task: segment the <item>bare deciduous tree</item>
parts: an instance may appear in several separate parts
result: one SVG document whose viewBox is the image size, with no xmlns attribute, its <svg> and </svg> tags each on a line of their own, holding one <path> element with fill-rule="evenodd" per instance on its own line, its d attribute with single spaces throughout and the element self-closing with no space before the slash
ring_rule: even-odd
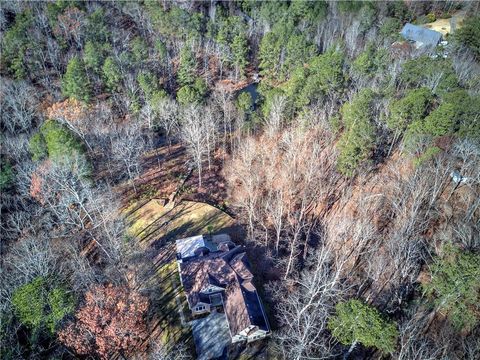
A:
<svg viewBox="0 0 480 360">
<path fill-rule="evenodd" d="M 133 186 L 136 192 L 136 188 L 133 179 L 139 175 L 141 168 L 141 158 L 148 146 L 147 138 L 143 134 L 140 122 L 133 121 L 119 128 L 117 134 L 111 141 L 111 150 L 114 160 L 121 164 Z"/>
<path fill-rule="evenodd" d="M 250 240 L 255 240 L 254 234 L 257 223 L 263 230 L 264 235 L 258 242 L 269 249 L 272 245 L 278 255 L 281 243 L 288 255 L 285 265 L 285 278 L 289 275 L 302 246 L 305 258 L 311 233 L 315 230 L 317 219 L 311 214 L 320 201 L 326 201 L 333 188 L 336 178 L 332 171 L 332 153 L 328 150 L 331 139 L 327 128 L 318 124 L 312 125 L 307 121 L 299 121 L 297 126 L 292 126 L 282 133 L 268 132 L 257 139 L 247 137 L 234 153 L 232 161 L 227 166 L 226 175 L 230 184 L 235 204 L 246 213 Z M 270 232 L 275 233 L 274 237 L 270 237 Z"/>
<path fill-rule="evenodd" d="M 185 360 L 192 359 L 188 352 L 186 344 L 179 343 L 175 345 L 167 344 L 162 344 L 156 343 L 152 345 L 152 351 L 149 355 L 149 360 Z"/>
<path fill-rule="evenodd" d="M 277 95 L 273 97 L 270 107 L 269 116 L 265 119 L 266 125 L 266 131 L 269 136 L 272 136 L 280 130 L 282 129 L 285 114 L 284 114 L 287 103 L 286 97 L 281 95 Z"/>
<path fill-rule="evenodd" d="M 202 182 L 202 177 L 203 163 L 206 157 L 210 167 L 210 161 L 211 153 L 215 147 L 217 132 L 217 122 L 213 113 L 206 108 L 202 108 L 196 105 L 192 105 L 184 108 L 182 112 L 182 117 L 180 129 L 180 137 L 185 144 L 186 144 L 187 150 L 194 162 L 198 172 L 198 177 L 199 185 L 201 188 Z"/>
<path fill-rule="evenodd" d="M 29 131 L 36 116 L 37 116 L 36 107 L 38 100 L 35 90 L 24 81 L 8 81 L 2 78 L 1 80 L 3 84 L 1 92 L 1 107 L 2 111 L 0 113 L 1 125 L 12 134 L 18 132 L 24 132 Z"/>
<path fill-rule="evenodd" d="M 448 346 L 448 342 L 439 346 L 432 340 L 425 336 L 425 330 L 428 320 L 425 313 L 418 313 L 408 314 L 409 318 L 400 323 L 399 330 L 400 335 L 399 338 L 400 344 L 397 351 L 393 354 L 393 358 L 397 360 L 404 360 L 419 359 L 432 360 L 442 358 L 442 353 Z"/>
<path fill-rule="evenodd" d="M 168 99 L 163 99 L 155 103 L 153 107 L 156 121 L 160 127 L 165 133 L 169 146 L 171 146 L 172 138 L 178 131 L 179 121 L 179 106 L 174 100 Z"/>
<path fill-rule="evenodd" d="M 271 287 L 271 291 L 276 302 L 277 318 L 282 328 L 274 334 L 274 339 L 278 349 L 284 359 L 293 359 L 297 360 L 311 358 L 320 359 L 333 357 L 332 345 L 326 333 L 326 327 L 328 319 L 336 302 L 343 297 L 344 291 L 341 286 L 341 277 L 343 262 L 336 261 L 331 251 L 322 246 L 312 256 L 307 263 L 306 270 L 286 282 L 276 282 Z"/>
</svg>

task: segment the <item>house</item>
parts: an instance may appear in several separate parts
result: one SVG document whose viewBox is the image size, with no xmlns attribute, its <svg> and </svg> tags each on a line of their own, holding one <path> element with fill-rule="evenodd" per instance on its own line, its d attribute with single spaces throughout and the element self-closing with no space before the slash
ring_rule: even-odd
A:
<svg viewBox="0 0 480 360">
<path fill-rule="evenodd" d="M 250 271 L 245 251 L 242 247 L 234 244 L 226 234 L 209 236 L 203 235 L 182 239 L 176 241 L 177 253 L 177 262 L 181 277 L 181 281 L 185 291 L 190 309 L 193 315 L 209 314 L 217 311 L 223 311 L 226 315 L 232 343 L 244 341 L 249 342 L 266 337 L 270 332 L 268 321 L 258 293 L 252 282 L 253 275 Z"/>
<path fill-rule="evenodd" d="M 408 41 L 413 43 L 417 49 L 423 47 L 435 47 L 439 44 L 442 39 L 442 34 L 439 32 L 429 29 L 428 29 L 408 23 L 407 23 L 400 32 L 403 37 Z"/>
</svg>

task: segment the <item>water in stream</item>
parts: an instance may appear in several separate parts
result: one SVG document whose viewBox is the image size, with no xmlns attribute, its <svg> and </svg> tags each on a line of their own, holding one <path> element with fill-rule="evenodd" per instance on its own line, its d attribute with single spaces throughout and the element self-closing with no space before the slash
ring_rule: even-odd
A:
<svg viewBox="0 0 480 360">
<path fill-rule="evenodd" d="M 255 111 L 257 101 L 259 96 L 259 94 L 257 90 L 258 84 L 259 83 L 252 83 L 250 84 L 239 91 L 238 94 L 239 95 L 244 92 L 248 92 L 250 95 L 252 99 L 252 109 L 254 109 Z"/>
</svg>

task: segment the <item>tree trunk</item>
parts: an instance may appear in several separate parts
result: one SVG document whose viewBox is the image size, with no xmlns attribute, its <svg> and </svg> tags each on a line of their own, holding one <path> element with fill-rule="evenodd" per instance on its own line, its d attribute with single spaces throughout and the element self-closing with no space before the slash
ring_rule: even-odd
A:
<svg viewBox="0 0 480 360">
<path fill-rule="evenodd" d="M 281 235 L 281 231 L 282 230 L 278 229 L 276 231 L 276 240 L 275 249 L 277 254 L 278 254 L 279 246 Z"/>
<path fill-rule="evenodd" d="M 346 360 L 348 359 L 351 353 L 352 353 L 358 342 L 355 340 L 351 345 L 348 351 L 344 356 L 343 359 Z"/>
<path fill-rule="evenodd" d="M 285 273 L 284 280 L 286 280 L 287 279 L 292 267 L 293 261 L 295 254 L 295 247 L 297 240 L 297 236 L 294 236 L 292 241 L 291 244 L 290 253 L 286 271 Z"/>
</svg>

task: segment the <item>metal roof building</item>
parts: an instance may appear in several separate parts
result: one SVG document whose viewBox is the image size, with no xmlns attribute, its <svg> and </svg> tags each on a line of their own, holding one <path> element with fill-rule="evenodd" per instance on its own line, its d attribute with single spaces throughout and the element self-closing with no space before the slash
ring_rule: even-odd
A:
<svg viewBox="0 0 480 360">
<path fill-rule="evenodd" d="M 407 40 L 416 42 L 416 47 L 418 48 L 422 46 L 428 46 L 426 47 L 434 46 L 438 45 L 442 38 L 442 34 L 439 32 L 408 23 L 402 28 L 401 35 Z"/>
</svg>

